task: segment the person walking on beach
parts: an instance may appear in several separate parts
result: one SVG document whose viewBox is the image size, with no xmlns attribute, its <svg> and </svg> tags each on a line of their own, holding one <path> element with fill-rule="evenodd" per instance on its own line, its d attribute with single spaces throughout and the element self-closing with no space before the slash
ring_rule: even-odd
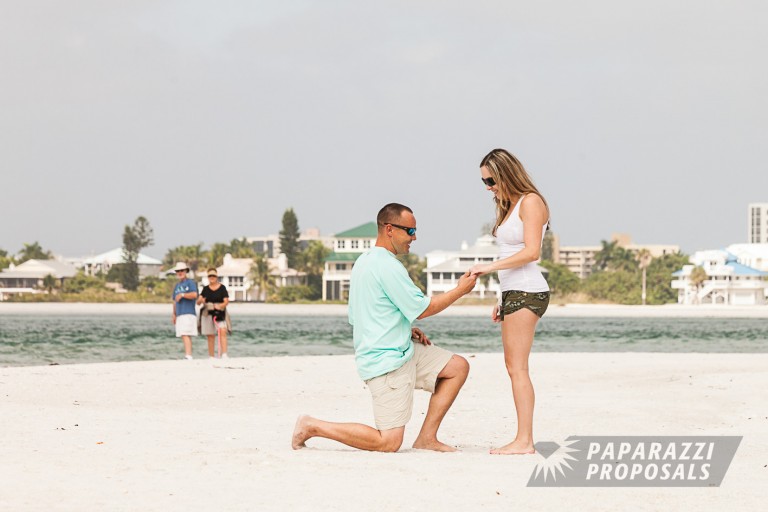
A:
<svg viewBox="0 0 768 512">
<path fill-rule="evenodd" d="M 181 337 L 184 343 L 185 359 L 189 360 L 193 359 L 192 354 L 192 345 L 191 336 L 197 336 L 197 326 L 195 310 L 195 302 L 198 296 L 197 285 L 195 281 L 186 277 L 189 269 L 186 263 L 178 262 L 174 268 L 178 281 L 174 288 L 172 297 L 173 303 L 172 323 L 175 325 L 176 337 Z"/>
<path fill-rule="evenodd" d="M 473 289 L 477 278 L 466 272 L 459 280 L 457 287 L 445 293 L 429 298 L 413 283 L 404 267 L 395 256 L 408 254 L 412 242 L 416 240 L 416 220 L 411 209 L 400 204 L 390 203 L 381 209 L 377 217 L 378 231 L 376 245 L 356 260 L 351 277 L 348 314 L 353 330 L 356 363 L 359 375 L 371 390 L 376 428 L 357 423 L 333 423 L 303 415 L 298 418 L 292 437 L 292 448 L 297 449 L 305 447 L 305 442 L 312 437 L 328 438 L 358 449 L 374 451 L 393 452 L 399 449 L 403 441 L 404 429 L 412 414 L 414 389 L 423 389 L 432 393 L 426 416 L 413 448 L 440 451 L 457 451 L 437 439 L 437 431 L 444 417 L 467 378 L 469 365 L 466 359 L 433 345 L 424 333 L 411 325 L 414 320 L 435 315 Z"/>
<path fill-rule="evenodd" d="M 198 304 L 203 306 L 200 320 L 201 334 L 207 336 L 209 357 L 215 358 L 214 341 L 218 333 L 220 345 L 219 350 L 219 358 L 227 359 L 227 337 L 226 308 L 229 301 L 227 288 L 218 281 L 217 268 L 207 268 L 207 276 L 209 284 L 203 288 L 197 300 Z"/>
<path fill-rule="evenodd" d="M 526 454 L 535 453 L 533 435 L 534 390 L 529 375 L 528 361 L 537 323 L 549 305 L 549 286 L 536 265 L 540 255 L 543 238 L 549 222 L 549 207 L 518 159 L 504 149 L 495 149 L 483 158 L 480 165 L 481 178 L 487 189 L 493 193 L 496 207 L 496 219 L 493 231 L 499 247 L 499 259 L 491 263 L 474 265 L 470 270 L 474 277 L 497 271 L 502 292 L 501 302 L 493 308 L 491 317 L 494 322 L 500 322 L 505 362 L 511 382 L 518 423 L 516 436 L 512 442 L 490 451 L 495 454 Z"/>
</svg>

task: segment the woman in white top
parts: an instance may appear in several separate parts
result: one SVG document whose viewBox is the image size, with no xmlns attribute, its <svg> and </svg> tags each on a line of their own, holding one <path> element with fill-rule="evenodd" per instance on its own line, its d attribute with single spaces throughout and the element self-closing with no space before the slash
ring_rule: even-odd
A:
<svg viewBox="0 0 768 512">
<path fill-rule="evenodd" d="M 496 219 L 493 232 L 500 249 L 499 259 L 491 263 L 474 265 L 469 271 L 478 275 L 497 272 L 502 291 L 502 301 L 493 308 L 492 321 L 501 323 L 502 339 L 506 366 L 511 382 L 518 423 L 517 434 L 512 442 L 490 452 L 496 454 L 526 454 L 535 453 L 532 428 L 535 396 L 528 370 L 528 361 L 537 323 L 546 310 L 549 302 L 549 286 L 535 264 L 540 256 L 543 237 L 549 223 L 549 207 L 521 163 L 510 153 L 502 149 L 495 149 L 483 158 L 480 166 L 481 178 L 489 191 L 493 192 L 496 206 Z"/>
</svg>

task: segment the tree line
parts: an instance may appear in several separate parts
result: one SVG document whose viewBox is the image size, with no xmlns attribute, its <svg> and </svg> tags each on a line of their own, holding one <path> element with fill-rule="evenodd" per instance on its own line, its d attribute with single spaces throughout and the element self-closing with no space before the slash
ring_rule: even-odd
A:
<svg viewBox="0 0 768 512">
<path fill-rule="evenodd" d="M 262 300 L 289 302 L 300 300 L 318 300 L 322 294 L 322 277 L 325 259 L 332 252 L 317 240 L 310 241 L 302 247 L 298 220 L 293 209 L 289 208 L 285 211 L 279 236 L 281 251 L 286 255 L 288 267 L 306 273 L 306 284 L 286 287 L 277 287 L 272 276 L 267 254 L 256 250 L 255 245 L 247 241 L 246 237 L 236 238 L 228 242 L 216 242 L 206 249 L 202 243 L 173 247 L 167 251 L 162 261 L 164 267 L 169 268 L 179 261 L 185 261 L 193 271 L 201 271 L 211 267 L 221 267 L 226 253 L 235 258 L 252 258 L 253 262 L 249 278 L 255 283 Z M 174 279 L 162 279 L 157 276 L 147 276 L 141 279 L 138 262 L 140 251 L 154 244 L 154 232 L 148 220 L 140 215 L 133 224 L 124 226 L 122 239 L 123 263 L 114 265 L 105 273 L 89 276 L 80 271 L 75 277 L 65 280 L 62 286 L 54 276 L 45 276 L 42 288 L 48 291 L 69 295 L 84 295 L 84 299 L 107 300 L 114 299 L 114 291 L 109 289 L 108 283 L 118 283 L 130 293 L 124 299 L 140 301 L 169 296 L 174 283 Z M 53 259 L 53 254 L 35 243 L 27 244 L 14 256 L 0 249 L 0 270 L 14 264 L 19 264 L 32 259 Z"/>
<path fill-rule="evenodd" d="M 548 270 L 547 278 L 553 297 L 577 301 L 586 300 L 624 304 L 642 304 L 643 272 L 646 280 L 646 304 L 673 303 L 677 301 L 677 291 L 671 288 L 672 274 L 690 262 L 687 255 L 679 253 L 650 258 L 648 254 L 634 252 L 622 247 L 615 241 L 601 241 L 601 248 L 595 255 L 595 262 L 590 276 L 583 280 L 562 264 L 554 263 L 552 235 L 548 230 L 543 242 L 541 265 Z M 258 301 L 287 302 L 319 300 L 322 296 L 322 277 L 325 260 L 332 251 L 316 240 L 301 244 L 298 219 L 293 209 L 289 207 L 283 214 L 279 236 L 281 252 L 286 256 L 288 267 L 306 273 L 306 284 L 278 287 L 273 278 L 266 253 L 260 251 L 244 237 L 215 243 L 206 249 L 203 243 L 173 247 L 167 251 L 162 261 L 165 268 L 169 268 L 179 261 L 185 261 L 194 272 L 211 267 L 221 267 L 226 253 L 235 258 L 251 258 L 253 262 L 248 278 L 256 285 Z M 173 281 L 152 276 L 140 278 L 138 260 L 139 252 L 154 243 L 153 229 L 146 218 L 141 216 L 123 229 L 123 252 L 125 263 L 113 266 L 105 275 L 85 276 L 82 272 L 60 285 L 52 275 L 43 279 L 43 289 L 70 294 L 88 294 L 97 300 L 110 300 L 115 293 L 107 287 L 109 282 L 117 282 L 130 293 L 125 300 L 159 300 L 170 294 Z M 0 269 L 32 259 L 52 259 L 52 253 L 35 242 L 24 245 L 15 256 L 0 248 Z M 414 254 L 399 257 L 417 287 L 426 290 L 425 260 Z M 696 269 L 694 286 L 707 279 L 703 269 Z"/>
<path fill-rule="evenodd" d="M 25 262 L 31 259 L 40 259 L 45 260 L 53 258 L 53 254 L 49 251 L 44 250 L 37 241 L 27 244 L 26 242 L 21 249 L 15 254 L 9 254 L 7 250 L 0 249 L 0 270 L 7 268 L 12 264 L 17 265 Z"/>
<path fill-rule="evenodd" d="M 601 249 L 595 253 L 595 260 L 591 274 L 583 281 L 565 265 L 553 262 L 552 235 L 548 231 L 542 246 L 542 256 L 541 265 L 550 272 L 547 278 L 553 297 L 564 297 L 581 293 L 593 301 L 623 304 L 643 304 L 642 291 L 643 271 L 646 275 L 646 304 L 654 304 L 677 303 L 677 291 L 671 287 L 672 273 L 689 263 L 689 257 L 681 252 L 651 258 L 649 253 L 641 251 L 637 253 L 619 246 L 617 241 L 601 241 Z"/>
</svg>

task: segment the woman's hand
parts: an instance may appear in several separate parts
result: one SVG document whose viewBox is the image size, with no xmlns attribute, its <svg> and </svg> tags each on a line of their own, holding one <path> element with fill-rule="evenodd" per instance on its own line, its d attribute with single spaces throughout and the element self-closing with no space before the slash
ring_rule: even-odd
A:
<svg viewBox="0 0 768 512">
<path fill-rule="evenodd" d="M 490 264 L 476 264 L 469 269 L 470 274 L 475 275 L 481 275 L 489 273 L 493 271 L 493 270 Z"/>
<path fill-rule="evenodd" d="M 497 323 L 501 321 L 499 315 L 500 305 L 496 303 L 493 308 L 491 317 L 493 322 Z"/>
</svg>

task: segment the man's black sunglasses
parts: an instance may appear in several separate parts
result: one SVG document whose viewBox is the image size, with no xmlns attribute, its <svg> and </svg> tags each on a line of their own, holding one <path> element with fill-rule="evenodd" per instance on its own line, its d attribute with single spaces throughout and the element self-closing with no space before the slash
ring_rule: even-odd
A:
<svg viewBox="0 0 768 512">
<path fill-rule="evenodd" d="M 386 223 L 401 229 L 405 231 L 410 236 L 414 236 L 416 233 L 417 228 L 413 227 L 407 227 L 395 224 L 390 223 Z"/>
<path fill-rule="evenodd" d="M 491 177 L 487 178 L 481 178 L 482 181 L 486 186 L 491 187 L 495 186 L 496 184 L 495 180 Z"/>
</svg>

